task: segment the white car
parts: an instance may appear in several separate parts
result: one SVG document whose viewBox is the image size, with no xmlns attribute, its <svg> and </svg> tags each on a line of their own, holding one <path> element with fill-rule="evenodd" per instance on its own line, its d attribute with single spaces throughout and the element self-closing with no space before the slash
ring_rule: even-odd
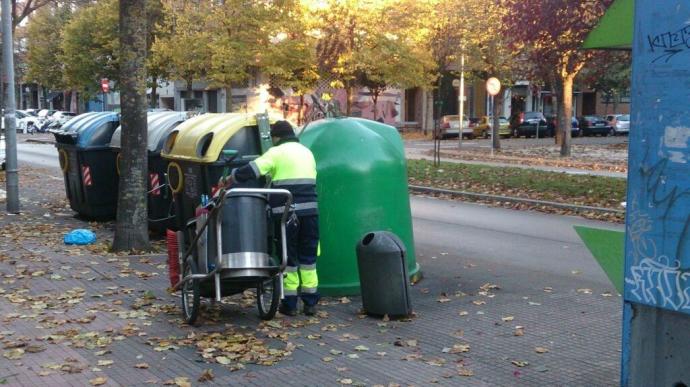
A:
<svg viewBox="0 0 690 387">
<path fill-rule="evenodd" d="M 460 130 L 460 124 L 459 120 L 458 115 L 446 115 L 441 118 L 439 131 L 437 134 L 437 139 L 443 139 L 451 137 L 458 137 Z M 470 138 L 470 139 L 474 137 L 474 133 L 472 128 L 470 127 L 470 123 L 468 118 L 464 116 L 463 123 L 463 127 L 462 131 L 463 137 Z"/>
<path fill-rule="evenodd" d="M 16 128 L 17 132 L 25 133 L 32 133 L 35 129 L 35 123 L 38 118 L 32 115 L 25 111 L 20 110 L 16 110 Z"/>
</svg>

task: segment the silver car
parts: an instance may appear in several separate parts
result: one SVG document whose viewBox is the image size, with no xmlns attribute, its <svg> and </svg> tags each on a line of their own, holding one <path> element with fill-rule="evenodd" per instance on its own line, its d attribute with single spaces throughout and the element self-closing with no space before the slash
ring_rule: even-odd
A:
<svg viewBox="0 0 690 387">
<path fill-rule="evenodd" d="M 630 125 L 630 114 L 614 114 L 612 115 L 607 115 L 606 119 L 610 126 L 611 126 L 610 135 L 628 134 Z"/>
</svg>

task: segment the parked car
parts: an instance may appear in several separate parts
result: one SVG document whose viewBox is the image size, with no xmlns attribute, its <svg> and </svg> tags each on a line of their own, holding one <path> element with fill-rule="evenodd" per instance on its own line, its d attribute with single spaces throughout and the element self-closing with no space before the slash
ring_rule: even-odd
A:
<svg viewBox="0 0 690 387">
<path fill-rule="evenodd" d="M 50 117 L 56 112 L 56 110 L 48 109 L 41 109 L 37 115 L 37 119 L 34 123 L 37 132 L 45 132 L 47 128 L 51 121 Z"/>
<path fill-rule="evenodd" d="M 491 131 L 491 124 L 488 116 L 484 116 L 480 118 L 470 118 L 470 126 L 472 129 L 474 137 L 489 138 Z"/>
<path fill-rule="evenodd" d="M 33 127 L 33 123 L 38 119 L 36 117 L 31 115 L 31 114 L 24 110 L 15 110 L 16 122 L 16 128 L 17 132 L 26 133 L 31 132 Z"/>
<path fill-rule="evenodd" d="M 606 121 L 611 127 L 610 135 L 629 134 L 630 118 L 629 114 L 612 114 L 606 116 Z"/>
<path fill-rule="evenodd" d="M 571 116 L 571 137 L 577 137 L 580 135 L 579 130 L 579 121 L 573 116 Z M 549 125 L 549 129 L 551 134 L 555 134 L 557 125 L 557 117 L 556 115 L 552 115 L 548 117 Z"/>
<path fill-rule="evenodd" d="M 589 136 L 598 134 L 604 136 L 608 135 L 612 131 L 612 127 L 608 124 L 606 120 L 601 117 L 592 115 L 588 115 L 580 118 L 579 121 L 580 126 L 579 131 L 579 135 Z"/>
<path fill-rule="evenodd" d="M 490 138 L 493 125 L 493 117 L 487 116 L 483 116 L 474 126 L 471 125 L 473 129 L 473 133 L 475 137 Z M 509 121 L 504 117 L 499 117 L 499 136 L 504 137 L 510 137 L 511 131 L 509 125 Z"/>
<path fill-rule="evenodd" d="M 438 139 L 444 139 L 454 137 L 458 137 L 460 127 L 459 122 L 458 115 L 446 115 L 441 117 L 441 121 L 438 135 L 437 136 Z M 473 130 L 470 126 L 470 121 L 466 116 L 463 121 L 463 129 L 462 131 L 463 137 L 472 139 L 474 137 Z"/>
<path fill-rule="evenodd" d="M 57 128 L 61 127 L 62 125 L 68 121 L 76 116 L 76 114 L 71 112 L 62 111 L 58 111 L 52 115 L 51 118 L 51 126 L 57 126 Z"/>
<path fill-rule="evenodd" d="M 525 112 L 523 116 L 518 120 L 519 124 L 513 128 L 513 137 L 519 137 L 524 136 L 527 138 L 534 136 L 544 137 L 553 135 L 553 130 L 550 130 L 547 120 L 543 113 L 539 112 Z"/>
</svg>

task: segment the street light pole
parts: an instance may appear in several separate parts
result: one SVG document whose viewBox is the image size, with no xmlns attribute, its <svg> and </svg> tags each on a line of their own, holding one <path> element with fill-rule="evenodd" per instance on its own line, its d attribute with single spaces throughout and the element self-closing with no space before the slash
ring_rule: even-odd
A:
<svg viewBox="0 0 690 387">
<path fill-rule="evenodd" d="M 459 124 L 459 141 L 458 146 L 460 150 L 462 148 L 463 130 L 464 101 L 464 63 L 465 59 L 464 57 L 464 53 L 461 53 L 461 66 L 460 83 L 458 97 Z"/>
<path fill-rule="evenodd" d="M 15 112 L 16 105 L 15 98 L 15 82 L 13 56 L 12 15 L 10 0 L 2 0 L 1 10 L 2 14 L 2 37 L 4 66 L 7 82 L 7 94 L 5 108 L 5 129 L 6 151 L 6 186 L 7 212 L 15 214 L 19 213 L 18 171 L 17 166 L 17 146 Z"/>
</svg>

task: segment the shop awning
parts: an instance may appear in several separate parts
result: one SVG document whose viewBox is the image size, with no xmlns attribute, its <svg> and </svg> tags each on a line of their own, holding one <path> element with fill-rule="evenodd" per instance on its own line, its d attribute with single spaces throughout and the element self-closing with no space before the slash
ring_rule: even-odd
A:
<svg viewBox="0 0 690 387">
<path fill-rule="evenodd" d="M 615 0 L 613 3 L 602 17 L 599 23 L 588 35 L 583 44 L 583 48 L 588 49 L 615 49 L 630 50 L 632 46 L 633 34 L 634 0 Z"/>
</svg>

